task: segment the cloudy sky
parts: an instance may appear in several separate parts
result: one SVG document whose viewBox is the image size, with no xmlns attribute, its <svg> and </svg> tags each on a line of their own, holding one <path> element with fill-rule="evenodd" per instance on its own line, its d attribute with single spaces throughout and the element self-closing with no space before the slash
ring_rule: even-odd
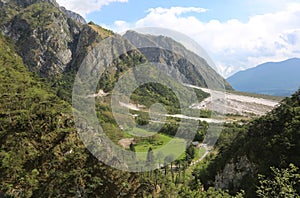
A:
<svg viewBox="0 0 300 198">
<path fill-rule="evenodd" d="M 300 0 L 193 0 L 89 0 L 56 0 L 59 4 L 84 16 L 87 21 L 93 21 L 98 24 L 111 29 L 117 32 L 122 32 L 128 29 L 133 29 L 139 27 L 162 27 L 176 30 L 185 34 L 192 38 L 202 46 L 208 53 L 216 65 L 219 73 L 225 77 L 227 77 L 240 70 L 246 69 L 268 61 L 281 61 L 289 58 L 300 57 Z"/>
</svg>

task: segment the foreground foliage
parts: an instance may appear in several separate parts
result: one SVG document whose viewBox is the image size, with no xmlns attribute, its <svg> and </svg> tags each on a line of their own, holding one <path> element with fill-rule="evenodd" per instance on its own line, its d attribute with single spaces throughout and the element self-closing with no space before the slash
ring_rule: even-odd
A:
<svg viewBox="0 0 300 198">
<path fill-rule="evenodd" d="M 267 178 L 263 175 L 259 175 L 259 184 L 258 188 L 256 192 L 259 197 L 300 197 L 296 190 L 296 185 L 300 186 L 299 185 L 300 181 L 300 175 L 298 170 L 299 168 L 292 164 L 290 164 L 288 168 L 284 169 L 280 169 L 273 167 L 271 167 L 272 174 L 271 178 Z"/>
</svg>

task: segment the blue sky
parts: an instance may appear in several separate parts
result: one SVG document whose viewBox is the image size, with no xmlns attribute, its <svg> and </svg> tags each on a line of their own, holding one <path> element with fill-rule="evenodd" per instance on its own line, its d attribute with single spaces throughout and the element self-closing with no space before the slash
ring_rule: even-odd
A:
<svg viewBox="0 0 300 198">
<path fill-rule="evenodd" d="M 255 3 L 239 0 L 181 0 L 177 1 L 173 0 L 128 0 L 127 3 L 114 2 L 107 6 L 103 6 L 100 11 L 91 13 L 85 16 L 88 21 L 94 21 L 100 24 L 111 24 L 115 21 L 122 20 L 130 22 L 134 22 L 141 18 L 143 18 L 149 9 L 149 8 L 164 7 L 162 8 L 177 7 L 199 7 L 204 8 L 209 10 L 205 14 L 201 14 L 189 13 L 192 15 L 206 22 L 213 19 L 216 19 L 224 22 L 224 21 L 235 18 L 238 18 L 239 20 L 246 21 L 250 15 L 264 14 L 265 12 L 277 10 L 281 7 L 277 5 L 269 5 L 262 0 Z"/>
<path fill-rule="evenodd" d="M 98 24 L 111 29 L 117 32 L 140 27 L 162 27 L 172 29 L 183 33 L 190 37 L 200 44 L 208 53 L 216 64 L 218 72 L 225 77 L 227 77 L 238 71 L 255 66 L 264 62 L 273 61 L 281 61 L 289 58 L 300 57 L 300 0 L 193 0 L 96 0 L 57 0 L 57 2 L 68 9 L 79 13 L 86 18 L 87 21 L 93 21 Z"/>
<path fill-rule="evenodd" d="M 224 20 L 232 18 L 235 14 L 231 11 L 233 11 L 232 7 L 229 6 L 223 3 L 216 3 L 213 1 L 207 2 L 209 1 L 204 1 L 186 0 L 178 1 L 174 4 L 174 0 L 162 0 L 164 1 L 152 0 L 145 1 L 137 0 L 129 0 L 128 3 L 113 3 L 109 6 L 104 6 L 100 12 L 96 12 L 88 14 L 86 18 L 89 20 L 97 21 L 99 23 L 111 24 L 115 21 L 122 20 L 130 22 L 134 22 L 141 18 L 143 18 L 147 12 L 151 8 L 161 7 L 168 8 L 173 6 L 180 7 L 200 7 L 210 9 L 210 11 L 205 14 L 189 13 L 204 21 L 208 21 L 214 18 L 225 21 Z M 240 18 L 247 18 L 247 15 L 239 12 Z M 228 10 L 228 12 L 224 12 L 224 9 Z"/>
</svg>

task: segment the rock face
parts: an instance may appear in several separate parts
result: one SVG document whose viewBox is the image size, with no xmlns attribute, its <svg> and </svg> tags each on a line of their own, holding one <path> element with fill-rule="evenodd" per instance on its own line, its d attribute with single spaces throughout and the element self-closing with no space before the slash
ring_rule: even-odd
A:
<svg viewBox="0 0 300 198">
<path fill-rule="evenodd" d="M 102 40 L 112 34 L 110 32 L 94 24 L 83 24 L 81 28 L 76 45 L 73 50 L 73 58 L 71 63 L 69 69 L 73 70 L 77 70 L 83 60 L 89 51 L 92 50 L 93 43 L 98 43 Z"/>
<path fill-rule="evenodd" d="M 53 0 L 42 1 L 32 0 L 14 0 L 3 4 L 1 11 L 8 13 L 1 24 L 1 31 L 8 36 L 14 41 L 23 60 L 32 72 L 38 73 L 41 77 L 49 77 L 61 74 L 72 59 L 73 50 L 77 43 L 77 37 L 79 36 L 82 24 L 72 19 L 66 12 L 62 12 L 58 4 Z"/>
<path fill-rule="evenodd" d="M 241 182 L 246 175 L 252 175 L 257 174 L 257 171 L 255 166 L 256 165 L 251 162 L 250 162 L 246 156 L 242 156 L 235 162 L 232 160 L 228 163 L 225 165 L 224 169 L 215 176 L 215 180 L 214 183 L 216 188 L 225 189 L 229 189 L 230 187 L 234 189 L 238 189 L 240 187 L 241 183 Z"/>
<path fill-rule="evenodd" d="M 105 29 L 93 23 L 87 24 L 83 17 L 58 5 L 55 0 L 13 0 L 9 1 L 1 0 L 0 15 L 0 30 L 5 35 L 11 38 L 18 49 L 18 53 L 22 58 L 24 62 L 29 68 L 31 72 L 35 72 L 40 76 L 46 78 L 56 78 L 64 75 L 68 75 L 78 69 L 88 52 L 98 43 L 107 37 L 113 34 L 113 32 Z M 127 52 L 124 52 L 126 57 Z"/>
<path fill-rule="evenodd" d="M 60 10 L 66 14 L 67 16 L 71 18 L 75 21 L 81 24 L 86 24 L 86 22 L 84 18 L 78 14 L 69 10 L 65 9 L 64 7 L 60 7 Z"/>
<path fill-rule="evenodd" d="M 187 84 L 191 84 L 202 87 L 208 87 L 212 89 L 232 89 L 230 85 L 215 71 L 211 67 L 204 58 L 201 57 L 185 48 L 183 45 L 168 37 L 164 36 L 157 36 L 142 34 L 138 33 L 134 31 L 128 31 L 123 37 L 128 40 L 141 51 L 143 55 L 147 58 L 149 62 L 162 63 L 162 70 L 170 75 L 174 78 Z"/>
</svg>

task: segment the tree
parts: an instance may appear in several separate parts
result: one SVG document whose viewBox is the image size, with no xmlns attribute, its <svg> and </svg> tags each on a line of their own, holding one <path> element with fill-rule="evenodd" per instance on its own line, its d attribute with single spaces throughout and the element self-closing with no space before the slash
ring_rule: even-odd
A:
<svg viewBox="0 0 300 198">
<path fill-rule="evenodd" d="M 194 158 L 195 156 L 195 149 L 193 145 L 189 145 L 186 150 L 186 161 L 190 164 Z"/>
<path fill-rule="evenodd" d="M 288 168 L 284 169 L 280 169 L 273 167 L 270 168 L 272 172 L 272 178 L 267 178 L 263 175 L 259 175 L 259 182 L 260 186 L 258 186 L 258 188 L 256 192 L 259 197 L 298 197 L 298 193 L 295 187 L 297 185 L 299 185 L 300 181 L 300 175 L 298 172 L 298 167 L 292 164 L 290 164 Z"/>
<path fill-rule="evenodd" d="M 137 124 L 142 126 L 150 124 L 149 123 L 149 118 L 147 117 L 143 114 L 139 115 L 137 118 L 136 116 L 136 120 Z"/>
<path fill-rule="evenodd" d="M 162 160 L 164 156 L 163 152 L 159 151 L 156 156 L 156 158 L 158 161 L 159 169 L 161 166 L 161 162 L 162 164 L 161 160 Z"/>
<path fill-rule="evenodd" d="M 150 166 L 150 170 L 153 166 L 154 164 L 154 156 L 152 148 L 150 147 L 148 150 L 146 162 L 146 164 L 149 168 Z"/>
<path fill-rule="evenodd" d="M 178 172 L 178 176 L 175 181 L 176 185 L 179 183 L 180 183 L 181 177 L 181 170 L 182 160 L 177 159 L 176 161 L 175 159 L 175 164 L 177 168 Z"/>
<path fill-rule="evenodd" d="M 180 166 L 182 166 L 183 174 L 183 182 L 185 185 L 186 174 L 186 170 L 188 167 L 188 163 L 186 161 L 182 161 L 182 165 Z"/>
<path fill-rule="evenodd" d="M 201 129 L 198 129 L 196 134 L 194 138 L 194 141 L 197 141 L 202 142 L 204 140 L 206 133 L 205 129 L 203 128 L 199 128 Z"/>
<path fill-rule="evenodd" d="M 165 165 L 168 166 L 166 164 L 170 163 L 170 167 L 172 179 L 173 184 L 174 183 L 174 179 L 173 166 L 173 162 L 175 158 L 173 154 L 169 154 L 171 155 L 166 156 L 164 160 L 165 161 Z M 166 173 L 166 169 L 165 170 L 165 175 Z M 164 167 L 166 168 L 168 167 Z"/>
<path fill-rule="evenodd" d="M 136 153 L 135 148 L 132 142 L 131 142 L 130 146 L 128 147 L 130 147 L 130 151 L 132 151 L 132 158 L 135 158 L 136 156 L 136 155 L 135 151 Z"/>
</svg>

